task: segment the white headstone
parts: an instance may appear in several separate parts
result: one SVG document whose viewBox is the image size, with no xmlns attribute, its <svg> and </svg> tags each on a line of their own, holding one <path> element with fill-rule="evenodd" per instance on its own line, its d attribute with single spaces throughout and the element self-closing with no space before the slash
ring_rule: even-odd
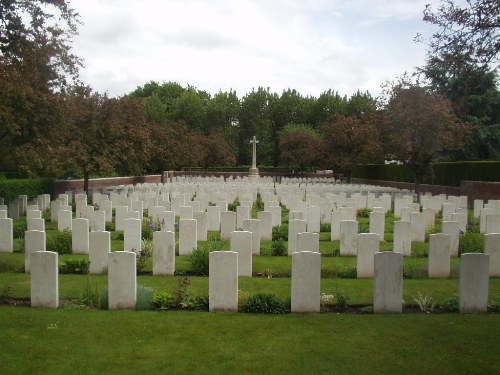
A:
<svg viewBox="0 0 500 375">
<path fill-rule="evenodd" d="M 451 243 L 449 235 L 441 233 L 436 234 L 431 234 L 429 237 L 428 264 L 428 278 L 448 278 L 450 274 L 450 247 Z"/>
<path fill-rule="evenodd" d="M 58 266 L 58 253 L 45 251 L 38 251 L 31 253 L 30 259 L 31 277 L 31 307 L 58 308 L 59 304 Z"/>
<path fill-rule="evenodd" d="M 124 219 L 124 251 L 130 251 L 139 254 L 142 248 L 142 223 L 140 219 Z"/>
<path fill-rule="evenodd" d="M 111 248 L 111 241 L 110 232 L 102 231 L 98 232 L 89 232 L 89 259 L 90 263 L 89 268 L 89 274 L 106 274 L 108 270 L 108 256 L 110 252 Z"/>
<path fill-rule="evenodd" d="M 373 278 L 374 274 L 374 254 L 379 252 L 379 236 L 375 233 L 359 233 L 357 241 L 357 278 Z"/>
<path fill-rule="evenodd" d="M 320 287 L 321 265 L 321 255 L 317 252 L 302 251 L 304 252 L 296 252 L 292 254 L 291 297 L 291 311 L 299 313 L 320 312 Z"/>
<path fill-rule="evenodd" d="M 192 219 L 181 219 L 179 222 L 179 255 L 189 255 L 193 250 L 197 248 L 197 224 L 196 220 Z"/>
<path fill-rule="evenodd" d="M 175 233 L 171 231 L 155 231 L 153 234 L 153 275 L 174 275 L 175 269 Z"/>
<path fill-rule="evenodd" d="M 297 251 L 297 237 L 298 233 L 301 233 L 306 231 L 306 221 L 304 220 L 291 220 L 289 221 L 288 230 L 288 255 L 290 256 L 295 252 Z"/>
<path fill-rule="evenodd" d="M 73 219 L 72 226 L 72 254 L 89 254 L 89 220 L 84 218 L 77 218 Z"/>
<path fill-rule="evenodd" d="M 25 232 L 25 272 L 30 274 L 30 257 L 34 252 L 41 251 L 46 251 L 46 236 L 45 232 L 32 230 Z"/>
<path fill-rule="evenodd" d="M 402 308 L 403 273 L 403 255 L 398 253 L 390 252 L 379 252 L 374 255 L 374 313 L 402 313 Z"/>
<path fill-rule="evenodd" d="M 248 219 L 243 221 L 242 225 L 243 225 L 242 230 L 247 231 L 252 233 L 252 255 L 260 255 L 260 224 L 259 220 L 255 219 Z"/>
<path fill-rule="evenodd" d="M 209 253 L 209 311 L 238 311 L 238 253 L 230 251 L 215 251 Z"/>
<path fill-rule="evenodd" d="M 108 300 L 109 310 L 120 310 L 125 309 L 134 310 L 136 307 L 137 289 L 136 276 L 136 254 L 128 251 L 116 251 L 109 254 L 108 285 Z"/>
<path fill-rule="evenodd" d="M 252 233 L 248 231 L 234 231 L 231 233 L 230 250 L 234 252 L 238 253 L 238 276 L 252 277 Z"/>
<path fill-rule="evenodd" d="M 13 252 L 13 220 L 9 218 L 0 218 L 0 252 Z"/>
<path fill-rule="evenodd" d="M 486 234 L 484 237 L 484 254 L 489 255 L 489 277 L 500 277 L 500 233 L 491 234 Z"/>
<path fill-rule="evenodd" d="M 489 255 L 478 253 L 466 253 L 461 255 L 459 289 L 459 309 L 461 313 L 466 313 L 487 312 L 489 277 Z"/>
<path fill-rule="evenodd" d="M 358 222 L 353 220 L 343 220 L 340 224 L 340 256 L 357 256 L 357 244 L 358 226 Z"/>
</svg>

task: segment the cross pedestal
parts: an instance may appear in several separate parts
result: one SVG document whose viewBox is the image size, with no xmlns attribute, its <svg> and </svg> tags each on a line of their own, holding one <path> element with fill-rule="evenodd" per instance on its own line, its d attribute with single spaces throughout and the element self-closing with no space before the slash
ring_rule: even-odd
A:
<svg viewBox="0 0 500 375">
<path fill-rule="evenodd" d="M 253 136 L 253 138 L 250 142 L 252 145 L 252 165 L 250 169 L 249 170 L 249 177 L 258 178 L 259 176 L 259 171 L 257 167 L 256 166 L 256 144 L 260 142 L 256 140 L 256 136 Z"/>
</svg>

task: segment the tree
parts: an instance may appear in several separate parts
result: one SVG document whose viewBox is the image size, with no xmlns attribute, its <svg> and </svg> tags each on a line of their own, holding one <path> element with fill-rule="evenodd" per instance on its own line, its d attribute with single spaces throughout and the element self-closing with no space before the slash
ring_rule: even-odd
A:
<svg viewBox="0 0 500 375">
<path fill-rule="evenodd" d="M 352 170 L 357 164 L 366 163 L 378 163 L 383 162 L 386 151 L 385 147 L 386 143 L 387 123 L 385 116 L 380 112 L 369 112 L 359 117 L 356 115 L 345 116 L 338 114 L 334 114 L 330 118 L 321 128 L 323 140 L 321 149 L 324 161 L 335 171 L 350 177 Z"/>
<path fill-rule="evenodd" d="M 430 92 L 427 88 L 402 82 L 393 85 L 386 108 L 392 125 L 392 140 L 391 144 L 392 158 L 400 161 L 404 164 L 413 172 L 415 184 L 415 191 L 418 195 L 420 191 L 420 184 L 431 171 L 431 165 L 443 151 L 459 149 L 463 144 L 465 137 L 469 129 L 467 125 L 461 124 L 453 113 L 451 103 L 444 96 Z"/>
<path fill-rule="evenodd" d="M 213 132 L 207 135 L 193 134 L 191 137 L 192 147 L 191 152 L 195 159 L 196 164 L 204 168 L 205 172 L 210 167 L 234 164 L 235 158 L 230 149 L 222 133 L 218 132 Z"/>
<path fill-rule="evenodd" d="M 281 130 L 279 140 L 280 164 L 286 166 L 287 168 L 299 171 L 305 171 L 317 166 L 320 161 L 318 149 L 318 144 L 320 144 L 321 140 L 318 132 L 309 126 L 298 124 L 288 124 Z"/>
<path fill-rule="evenodd" d="M 499 63 L 500 41 L 500 2 L 496 0 L 466 0 L 464 7 L 456 5 L 453 0 L 443 0 L 441 5 L 434 11 L 431 5 L 427 5 L 424 11 L 424 21 L 436 26 L 440 29 L 428 40 L 429 55 L 438 57 L 450 66 L 463 64 L 462 59 L 467 59 L 474 65 L 482 66 Z M 418 35 L 417 40 L 422 40 Z"/>
<path fill-rule="evenodd" d="M 171 119 L 175 121 L 184 121 L 187 125 L 189 130 L 194 131 L 201 131 L 205 132 L 206 130 L 204 126 L 205 114 L 205 106 L 204 97 L 199 94 L 198 92 L 191 88 L 182 93 L 175 102 L 172 109 Z"/>
</svg>

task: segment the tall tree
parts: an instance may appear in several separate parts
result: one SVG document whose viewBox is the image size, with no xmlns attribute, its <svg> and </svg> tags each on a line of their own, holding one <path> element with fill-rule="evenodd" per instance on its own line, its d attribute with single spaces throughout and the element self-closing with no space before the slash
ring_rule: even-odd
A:
<svg viewBox="0 0 500 375">
<path fill-rule="evenodd" d="M 236 160 L 229 147 L 222 133 L 214 131 L 207 135 L 193 134 L 191 137 L 192 147 L 191 151 L 194 157 L 195 164 L 203 167 L 205 171 L 210 167 L 228 165 L 232 165 Z"/>
<path fill-rule="evenodd" d="M 318 166 L 322 162 L 319 151 L 318 146 L 321 142 L 320 135 L 316 130 L 309 126 L 301 124 L 288 124 L 281 130 L 279 138 L 280 164 L 294 170 L 301 171 L 306 171 Z"/>
<path fill-rule="evenodd" d="M 454 114 L 450 101 L 440 94 L 434 94 L 424 87 L 400 82 L 393 86 L 389 94 L 389 98 L 386 108 L 390 118 L 393 131 L 392 145 L 392 158 L 400 161 L 404 164 L 413 172 L 415 184 L 415 191 L 418 195 L 420 189 L 420 184 L 431 171 L 431 165 L 443 151 L 459 149 L 462 145 L 468 130 L 467 126 L 460 123 Z"/>
</svg>

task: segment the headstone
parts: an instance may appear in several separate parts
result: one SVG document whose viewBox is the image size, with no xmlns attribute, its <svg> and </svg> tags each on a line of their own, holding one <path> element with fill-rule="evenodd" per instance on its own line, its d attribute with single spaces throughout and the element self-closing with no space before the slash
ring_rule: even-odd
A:
<svg viewBox="0 0 500 375">
<path fill-rule="evenodd" d="M 216 206 L 208 206 L 207 209 L 208 220 L 207 227 L 208 231 L 220 231 L 221 215 L 220 211 L 220 207 Z"/>
<path fill-rule="evenodd" d="M 307 208 L 307 230 L 308 232 L 319 233 L 320 231 L 320 207 L 315 206 L 311 206 Z"/>
<path fill-rule="evenodd" d="M 32 230 L 45 231 L 45 220 L 41 218 L 35 218 L 31 219 L 28 219 L 27 222 L 27 230 Z"/>
<path fill-rule="evenodd" d="M 379 237 L 379 241 L 384 241 L 385 227 L 385 214 L 380 212 L 372 212 L 374 211 L 370 212 L 369 229 L 370 233 L 374 233 L 378 235 Z"/>
<path fill-rule="evenodd" d="M 357 244 L 358 226 L 358 222 L 353 220 L 343 220 L 340 224 L 340 256 L 357 256 Z"/>
<path fill-rule="evenodd" d="M 273 227 L 276 226 L 278 226 L 282 224 L 282 218 L 281 213 L 282 215 L 281 207 L 279 206 L 271 206 L 266 210 L 272 213 L 272 217 Z"/>
<path fill-rule="evenodd" d="M 62 204 L 62 202 L 57 200 L 50 202 L 50 207 L 51 213 L 50 218 L 51 222 L 57 222 L 58 220 L 58 213 Z"/>
<path fill-rule="evenodd" d="M 479 219 L 480 215 L 480 211 L 484 208 L 484 201 L 480 199 L 475 199 L 473 202 L 473 212 L 474 218 Z"/>
<path fill-rule="evenodd" d="M 41 211 L 39 210 L 28 210 L 27 213 L 26 218 L 27 220 L 31 219 L 36 218 L 40 219 L 41 217 Z"/>
<path fill-rule="evenodd" d="M 403 255 L 398 253 L 390 252 L 379 252 L 374 255 L 374 313 L 402 313 L 402 308 L 403 273 Z"/>
<path fill-rule="evenodd" d="M 249 219 L 243 221 L 243 227 L 242 227 L 244 231 L 248 231 L 252 233 L 252 255 L 260 255 L 260 225 L 259 220 L 255 219 Z"/>
<path fill-rule="evenodd" d="M 317 252 L 303 251 L 305 252 L 296 252 L 292 254 L 291 295 L 291 311 L 299 313 L 320 312 L 320 286 L 321 264 L 321 255 Z"/>
<path fill-rule="evenodd" d="M 31 279 L 31 307 L 58 308 L 59 304 L 58 266 L 58 253 L 47 251 L 38 251 L 31 253 L 30 259 Z"/>
<path fill-rule="evenodd" d="M 9 218 L 0 218 L 0 252 L 9 252 L 9 253 L 13 252 L 13 220 Z"/>
<path fill-rule="evenodd" d="M 89 268 L 89 274 L 106 274 L 108 270 L 108 256 L 110 252 L 111 248 L 111 241 L 110 232 L 102 231 L 97 232 L 89 232 L 89 259 L 90 263 Z"/>
<path fill-rule="evenodd" d="M 459 243 L 459 237 L 460 233 L 459 226 L 458 222 L 454 221 L 442 221 L 442 233 L 449 235 L 450 243 L 450 257 L 458 257 Z"/>
<path fill-rule="evenodd" d="M 193 207 L 191 206 L 181 206 L 180 209 L 180 219 L 193 219 Z"/>
<path fill-rule="evenodd" d="M 153 275 L 174 275 L 175 269 L 175 233 L 171 231 L 155 231 L 153 234 Z"/>
<path fill-rule="evenodd" d="M 443 221 L 453 221 L 452 219 L 452 215 L 455 211 L 456 206 L 452 203 L 443 203 L 442 208 L 442 215 Z"/>
<path fill-rule="evenodd" d="M 142 247 L 142 223 L 140 219 L 124 219 L 124 251 L 129 251 L 134 252 L 138 255 L 141 251 Z"/>
<path fill-rule="evenodd" d="M 58 229 L 59 231 L 68 230 L 72 231 L 72 212 L 68 210 L 60 210 L 58 214 Z"/>
<path fill-rule="evenodd" d="M 489 255 L 489 277 L 500 277 L 500 233 L 493 233 L 491 234 L 485 234 L 484 239 L 484 254 Z"/>
<path fill-rule="evenodd" d="M 300 211 L 290 211 L 289 214 L 289 220 L 303 220 L 304 218 L 304 214 Z"/>
<path fill-rule="evenodd" d="M 230 250 L 234 252 L 238 253 L 238 276 L 252 277 L 252 233 L 248 231 L 234 231 L 231 233 Z"/>
<path fill-rule="evenodd" d="M 98 211 L 94 211 L 90 217 L 89 218 L 89 222 L 91 231 L 105 231 L 105 212 L 100 210 Z"/>
<path fill-rule="evenodd" d="M 303 232 L 297 234 L 297 241 L 296 252 L 300 252 L 307 251 L 319 253 L 319 234 L 310 232 Z"/>
<path fill-rule="evenodd" d="M 231 232 L 235 231 L 237 229 L 236 224 L 236 213 L 231 211 L 227 211 L 225 212 L 221 212 L 221 241 L 225 241 L 230 240 L 231 234 Z"/>
<path fill-rule="evenodd" d="M 122 310 L 124 309 L 135 310 L 136 306 L 137 291 L 136 274 L 136 254 L 128 251 L 116 251 L 109 254 L 108 287 L 108 300 L 109 310 Z"/>
<path fill-rule="evenodd" d="M 374 254 L 379 252 L 379 236 L 375 233 L 359 233 L 357 241 L 357 278 L 373 278 L 374 274 Z"/>
<path fill-rule="evenodd" d="M 215 251 L 209 253 L 209 311 L 238 311 L 238 253 L 230 251 Z"/>
<path fill-rule="evenodd" d="M 46 236 L 45 232 L 39 231 L 26 231 L 25 234 L 25 273 L 30 273 L 30 255 L 38 251 L 46 251 Z"/>
<path fill-rule="evenodd" d="M 259 232 L 260 230 L 260 239 L 266 241 L 271 241 L 272 239 L 272 213 L 268 211 L 259 211 L 258 214 L 258 219 L 260 223 Z"/>
<path fill-rule="evenodd" d="M 431 234 L 429 237 L 428 264 L 428 278 L 448 278 L 450 274 L 450 247 L 451 243 L 449 235 L 441 233 L 436 234 Z"/>
<path fill-rule="evenodd" d="M 459 229 L 463 232 L 465 233 L 467 228 L 467 214 L 463 213 L 454 213 L 453 212 L 451 221 L 457 221 L 459 225 Z M 500 229 L 500 225 L 499 223 L 499 227 Z"/>
<path fill-rule="evenodd" d="M 490 214 L 486 215 L 486 223 L 485 234 L 500 233 L 500 214 Z"/>
<path fill-rule="evenodd" d="M 196 211 L 193 212 L 193 217 L 197 222 L 197 237 L 198 241 L 207 241 L 208 238 L 207 233 L 207 225 L 208 217 L 206 212 Z"/>
<path fill-rule="evenodd" d="M 342 219 L 342 215 L 341 211 L 332 211 L 331 216 L 331 241 L 336 241 L 340 240 L 340 223 Z"/>
<path fill-rule="evenodd" d="M 306 221 L 304 220 L 291 220 L 289 221 L 288 230 L 288 255 L 290 256 L 295 252 L 297 251 L 297 237 L 298 233 L 301 233 L 306 231 Z"/>
<path fill-rule="evenodd" d="M 197 248 L 197 224 L 196 220 L 192 219 L 181 219 L 179 222 L 179 255 L 189 255 L 193 250 Z"/>
<path fill-rule="evenodd" d="M 410 216 L 411 220 L 411 236 L 412 242 L 425 242 L 425 228 L 426 230 L 425 221 L 425 217 L 423 213 L 417 212 L 412 212 Z"/>
<path fill-rule="evenodd" d="M 395 221 L 394 224 L 393 250 L 394 252 L 403 254 L 405 256 L 411 256 L 411 222 L 407 221 Z"/>
<path fill-rule="evenodd" d="M 481 208 L 480 219 L 480 233 L 485 233 L 486 231 L 487 215 L 496 213 L 494 209 L 490 208 L 483 208 L 482 210 Z"/>
<path fill-rule="evenodd" d="M 487 312 L 489 277 L 489 255 L 478 253 L 466 253 L 461 256 L 460 268 L 459 291 L 459 312 L 466 313 Z"/>
<path fill-rule="evenodd" d="M 77 218 L 73 219 L 72 226 L 72 254 L 89 254 L 89 220 L 84 218 Z"/>
<path fill-rule="evenodd" d="M 241 206 L 241 205 L 236 207 L 236 218 L 237 222 L 236 225 L 238 229 L 243 229 L 243 224 L 244 220 L 246 220 L 250 219 L 250 208 L 247 206 Z"/>
<path fill-rule="evenodd" d="M 16 220 L 20 215 L 20 203 L 18 199 L 13 199 L 15 200 L 10 201 L 8 205 L 8 214 L 10 219 Z"/>
</svg>

